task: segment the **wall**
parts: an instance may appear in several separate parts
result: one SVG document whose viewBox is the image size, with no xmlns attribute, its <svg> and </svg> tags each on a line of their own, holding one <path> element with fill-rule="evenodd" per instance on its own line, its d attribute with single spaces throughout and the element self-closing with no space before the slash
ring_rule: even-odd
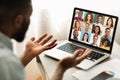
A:
<svg viewBox="0 0 120 80">
<path fill-rule="evenodd" d="M 114 1 L 116 0 L 34 0 L 33 3 L 33 7 L 37 17 L 36 19 L 37 21 L 37 26 L 36 30 L 37 32 L 37 36 L 41 35 L 43 33 L 48 33 L 53 34 L 56 38 L 60 40 L 63 39 L 67 39 L 68 33 L 69 35 L 69 30 L 71 23 L 72 15 L 74 7 L 79 7 L 85 9 L 96 11 L 104 13 L 112 14 L 113 15 L 120 16 L 120 8 L 118 0 Z M 117 29 L 116 39 L 119 43 L 120 41 L 119 33 L 120 27 L 119 29 L 120 24 Z"/>
</svg>

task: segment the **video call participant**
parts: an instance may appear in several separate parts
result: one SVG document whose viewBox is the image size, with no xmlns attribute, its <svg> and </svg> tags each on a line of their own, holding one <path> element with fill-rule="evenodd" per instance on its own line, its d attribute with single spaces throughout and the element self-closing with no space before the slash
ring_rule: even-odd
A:
<svg viewBox="0 0 120 80">
<path fill-rule="evenodd" d="M 111 43 L 112 38 L 110 34 L 111 34 L 111 32 L 110 28 L 106 28 L 105 31 L 105 36 L 104 34 L 101 38 L 102 41 L 107 38 Z"/>
<path fill-rule="evenodd" d="M 96 35 L 100 35 L 101 31 L 100 26 L 96 25 L 92 30 L 92 34 L 93 33 Z"/>
<path fill-rule="evenodd" d="M 85 17 L 85 20 L 83 20 L 87 23 L 92 24 L 93 22 L 93 17 L 92 13 L 87 13 Z"/>
<path fill-rule="evenodd" d="M 97 18 L 96 24 L 99 25 L 104 25 L 102 24 L 103 18 L 103 16 L 102 15 L 98 15 Z"/>
<path fill-rule="evenodd" d="M 106 24 L 106 28 L 111 28 L 109 29 L 113 28 L 113 20 L 110 16 L 107 20 Z"/>
<path fill-rule="evenodd" d="M 98 39 L 98 35 L 94 35 L 93 38 L 93 43 L 92 41 L 91 45 L 98 47 L 97 43 Z"/>
<path fill-rule="evenodd" d="M 23 54 L 23 55 L 20 56 L 20 58 L 14 55 L 13 50 L 11 39 L 15 39 L 16 41 L 21 42 L 24 40 L 25 35 L 30 23 L 30 17 L 32 13 L 32 9 L 31 0 L 0 0 L 0 80 L 25 80 L 25 76 L 24 67 L 26 67 L 29 62 L 34 58 L 40 54 L 44 51 L 45 51 L 54 47 L 57 45 L 56 40 L 54 40 L 48 44 L 46 44 L 52 37 L 52 35 L 48 35 L 46 34 L 42 35 L 39 39 L 35 39 L 35 37 L 32 37 L 28 42 L 26 45 L 26 48 Z M 50 80 L 62 80 L 63 75 L 65 71 L 71 67 L 75 66 L 88 56 L 91 52 L 91 50 L 87 49 L 84 53 L 83 50 L 79 49 L 80 50 L 76 50 L 73 55 L 66 57 L 59 61 L 56 67 L 55 74 L 54 72 L 52 79 Z M 45 73 L 44 75 L 46 75 Z"/>
<path fill-rule="evenodd" d="M 87 43 L 88 43 L 89 36 L 88 33 L 84 33 L 82 40 L 82 42 Z"/>
<path fill-rule="evenodd" d="M 111 43 L 110 42 L 106 37 L 103 41 L 101 46 L 99 47 L 106 50 L 110 50 L 110 47 Z"/>
<path fill-rule="evenodd" d="M 82 27 L 81 26 L 81 22 L 78 20 L 76 20 L 73 28 L 74 30 L 81 31 Z"/>
<path fill-rule="evenodd" d="M 78 41 L 78 36 L 79 34 L 77 30 L 74 30 L 73 33 L 73 39 Z"/>
<path fill-rule="evenodd" d="M 80 11 L 80 10 L 75 13 L 77 13 L 77 17 L 74 18 L 75 20 L 84 21 L 83 17 L 82 19 L 83 13 L 83 11 Z"/>
</svg>

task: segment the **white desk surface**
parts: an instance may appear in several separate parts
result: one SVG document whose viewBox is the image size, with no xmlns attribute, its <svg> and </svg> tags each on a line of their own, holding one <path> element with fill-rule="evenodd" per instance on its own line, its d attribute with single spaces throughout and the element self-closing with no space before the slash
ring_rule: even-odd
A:
<svg viewBox="0 0 120 80">
<path fill-rule="evenodd" d="M 50 79 L 53 74 L 55 69 L 56 69 L 56 65 L 58 61 L 49 57 L 48 57 L 43 54 L 41 54 L 40 57 L 42 63 L 44 68 L 45 68 L 46 71 Z M 63 79 L 64 80 L 78 80 L 76 78 L 71 75 L 76 71 L 79 70 L 81 70 L 75 67 L 72 68 L 68 69 L 65 73 Z M 120 53 L 119 55 L 120 49 L 120 45 L 115 42 L 114 43 L 113 50 L 111 56 L 112 57 L 109 59 L 118 58 L 120 59 Z M 81 72 L 84 72 L 82 69 Z M 62 40 L 60 43 L 63 42 Z M 85 76 L 87 77 L 86 74 Z M 99 64 L 98 63 L 98 65 L 99 65 Z M 94 67 L 93 66 L 93 68 L 94 68 Z M 86 71 L 85 70 L 85 72 L 86 72 Z M 89 72 L 89 71 L 88 70 L 88 72 Z M 83 76 L 83 75 L 82 74 L 82 76 Z M 82 80 L 82 79 L 81 78 L 81 80 Z"/>
</svg>

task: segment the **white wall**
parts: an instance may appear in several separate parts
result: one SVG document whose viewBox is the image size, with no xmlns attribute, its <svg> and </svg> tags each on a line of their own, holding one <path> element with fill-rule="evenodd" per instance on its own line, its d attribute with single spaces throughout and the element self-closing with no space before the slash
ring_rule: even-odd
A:
<svg viewBox="0 0 120 80">
<path fill-rule="evenodd" d="M 56 38 L 60 40 L 63 39 L 67 39 L 68 33 L 69 35 L 69 30 L 71 23 L 72 15 L 74 7 L 79 7 L 85 9 L 96 11 L 104 13 L 112 14 L 113 15 L 120 16 L 120 8 L 119 3 L 118 1 L 120 0 L 33 0 L 33 8 L 36 15 L 36 19 L 35 17 L 36 23 L 37 24 L 36 27 L 37 27 L 36 29 L 37 33 L 36 31 L 37 36 L 41 35 L 43 33 L 49 33 L 53 34 Z M 120 37 L 118 36 L 120 28 L 117 28 L 117 35 L 116 40 L 120 40 Z"/>
</svg>

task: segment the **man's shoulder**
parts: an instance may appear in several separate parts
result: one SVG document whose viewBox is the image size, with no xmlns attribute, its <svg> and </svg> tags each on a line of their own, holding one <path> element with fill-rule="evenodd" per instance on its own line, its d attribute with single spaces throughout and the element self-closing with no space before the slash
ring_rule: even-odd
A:
<svg viewBox="0 0 120 80">
<path fill-rule="evenodd" d="M 10 50 L 6 48 L 0 48 L 0 59 L 3 58 L 13 57 L 13 52 Z"/>
<path fill-rule="evenodd" d="M 20 65 L 21 64 L 20 59 L 16 56 L 14 54 L 10 49 L 4 48 L 0 48 L 0 62 L 3 61 L 5 62 L 3 63 L 9 63 L 10 62 L 12 64 L 16 64 Z"/>
<path fill-rule="evenodd" d="M 7 76 L 8 77 L 11 78 L 8 80 L 23 80 L 24 78 L 24 68 L 20 60 L 17 56 L 14 55 L 12 51 L 6 48 L 0 48 L 0 75 L 1 73 L 0 77 L 4 78 L 1 80 L 5 80 Z M 8 73 L 10 74 L 7 74 Z M 4 76 L 1 76 L 2 75 Z"/>
</svg>

